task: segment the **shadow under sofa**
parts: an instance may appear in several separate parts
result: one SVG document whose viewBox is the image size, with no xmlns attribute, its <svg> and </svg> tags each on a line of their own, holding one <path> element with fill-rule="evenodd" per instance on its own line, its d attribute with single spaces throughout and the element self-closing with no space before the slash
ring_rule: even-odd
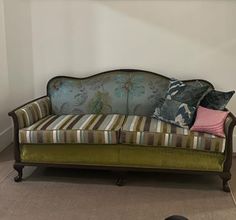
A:
<svg viewBox="0 0 236 220">
<path fill-rule="evenodd" d="M 164 95 L 168 87 L 169 78 L 148 71 L 124 69 L 105 72 L 85 78 L 76 78 L 64 76 L 55 77 L 47 83 L 47 96 L 29 102 L 9 113 L 13 117 L 14 125 L 15 162 L 14 167 L 19 174 L 14 181 L 21 181 L 23 166 L 45 166 L 74 167 L 92 169 L 103 169 L 117 171 L 120 175 L 117 181 L 118 186 L 123 184 L 123 172 L 135 170 L 154 171 L 217 174 L 223 179 L 223 191 L 229 191 L 228 181 L 232 178 L 230 171 L 232 160 L 232 139 L 233 131 L 236 121 L 232 113 L 228 115 L 225 124 L 225 131 L 226 137 L 222 139 L 206 134 L 201 134 L 170 125 L 164 122 L 158 122 L 150 117 L 155 107 Z M 204 80 L 189 80 L 184 83 L 193 83 L 197 81 L 213 87 L 210 83 Z M 137 130 L 132 129 L 134 121 L 141 124 Z"/>
</svg>

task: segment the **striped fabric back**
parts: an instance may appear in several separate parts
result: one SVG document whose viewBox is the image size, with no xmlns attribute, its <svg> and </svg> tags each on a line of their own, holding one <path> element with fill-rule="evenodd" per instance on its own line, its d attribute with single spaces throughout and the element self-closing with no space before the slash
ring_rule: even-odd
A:
<svg viewBox="0 0 236 220">
<path fill-rule="evenodd" d="M 50 101 L 49 97 L 44 97 L 42 98 L 37 100 L 26 105 L 21 108 L 16 110 L 15 113 L 17 117 L 19 125 L 19 129 L 30 126 L 31 125 L 37 121 L 49 115 L 50 113 Z"/>
</svg>

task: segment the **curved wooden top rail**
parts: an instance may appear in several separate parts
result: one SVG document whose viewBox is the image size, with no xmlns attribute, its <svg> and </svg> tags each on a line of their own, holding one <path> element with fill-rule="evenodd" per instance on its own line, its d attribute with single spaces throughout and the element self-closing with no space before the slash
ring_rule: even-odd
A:
<svg viewBox="0 0 236 220">
<path fill-rule="evenodd" d="M 112 69 L 114 70 L 110 70 L 98 73 L 85 77 L 74 77 L 66 75 L 59 75 L 52 78 L 48 81 L 47 86 L 47 95 L 48 93 L 48 87 L 51 81 L 58 78 L 79 79 L 77 80 L 80 80 L 89 79 L 94 77 L 106 74 L 108 74 L 116 72 L 125 72 L 129 73 L 134 72 L 141 72 L 158 76 L 164 78 L 168 80 L 172 79 L 168 77 L 161 74 L 150 71 L 139 69 Z M 208 84 L 214 89 L 214 88 L 213 84 L 206 80 L 202 79 L 201 79 L 195 78 L 197 79 L 182 80 L 185 82 L 200 81 L 204 82 Z"/>
</svg>

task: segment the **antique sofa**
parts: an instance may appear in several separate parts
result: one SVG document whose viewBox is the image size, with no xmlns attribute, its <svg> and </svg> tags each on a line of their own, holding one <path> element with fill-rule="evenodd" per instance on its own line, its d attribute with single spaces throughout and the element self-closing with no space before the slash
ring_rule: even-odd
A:
<svg viewBox="0 0 236 220">
<path fill-rule="evenodd" d="M 117 185 L 122 185 L 124 180 L 124 173 L 128 171 L 146 171 L 217 174 L 223 179 L 223 191 L 229 191 L 228 181 L 232 178 L 230 171 L 232 160 L 232 135 L 236 120 L 231 112 L 225 122 L 225 139 L 204 133 L 192 132 L 187 129 L 178 127 L 151 117 L 156 106 L 164 96 L 169 83 L 169 78 L 155 73 L 141 70 L 121 69 L 101 73 L 85 78 L 76 78 L 65 76 L 58 76 L 51 79 L 47 85 L 47 95 L 32 101 L 16 109 L 9 113 L 14 123 L 14 137 L 15 161 L 14 168 L 18 173 L 14 180 L 18 182 L 22 180 L 22 173 L 24 166 L 69 167 L 92 169 L 102 169 L 114 171 L 118 174 Z M 197 80 L 202 84 L 213 88 L 212 84 L 204 80 Z M 185 84 L 194 84 L 196 80 L 186 80 Z"/>
</svg>

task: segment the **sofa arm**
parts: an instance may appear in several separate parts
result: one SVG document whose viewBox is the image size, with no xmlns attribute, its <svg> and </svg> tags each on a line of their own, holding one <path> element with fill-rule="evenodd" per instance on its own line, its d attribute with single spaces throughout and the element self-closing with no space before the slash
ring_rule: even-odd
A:
<svg viewBox="0 0 236 220">
<path fill-rule="evenodd" d="M 233 131 L 236 124 L 236 117 L 230 112 L 227 117 L 225 122 L 224 129 L 226 137 L 225 148 L 224 154 L 225 154 L 224 170 L 224 172 L 228 172 L 229 174 L 232 163 L 233 145 Z"/>
<path fill-rule="evenodd" d="M 226 149 L 227 147 L 227 143 L 228 145 L 230 140 L 232 142 L 231 138 L 232 139 L 233 137 L 233 131 L 236 124 L 236 117 L 230 112 L 227 117 L 225 121 L 224 128 L 224 130 L 226 138 Z"/>
<path fill-rule="evenodd" d="M 225 121 L 224 128 L 225 133 L 226 137 L 229 135 L 230 135 L 230 132 L 233 136 L 233 129 L 236 124 L 236 119 L 234 115 L 230 112 L 227 117 Z"/>
<path fill-rule="evenodd" d="M 14 122 L 14 127 L 18 129 L 19 129 L 30 126 L 31 125 L 41 119 L 51 114 L 51 105 L 49 97 L 45 96 L 42 97 L 37 99 L 36 99 L 30 102 L 23 105 L 24 106 L 19 107 L 8 114 L 8 115 L 12 117 Z"/>
<path fill-rule="evenodd" d="M 8 115 L 12 117 L 13 118 L 14 126 L 14 153 L 15 161 L 16 163 L 21 161 L 20 156 L 19 135 L 19 129 L 26 127 L 31 125 L 42 118 L 43 118 L 51 114 L 51 103 L 49 97 L 45 96 L 44 96 L 37 99 L 31 101 L 27 103 L 8 113 Z"/>
</svg>

